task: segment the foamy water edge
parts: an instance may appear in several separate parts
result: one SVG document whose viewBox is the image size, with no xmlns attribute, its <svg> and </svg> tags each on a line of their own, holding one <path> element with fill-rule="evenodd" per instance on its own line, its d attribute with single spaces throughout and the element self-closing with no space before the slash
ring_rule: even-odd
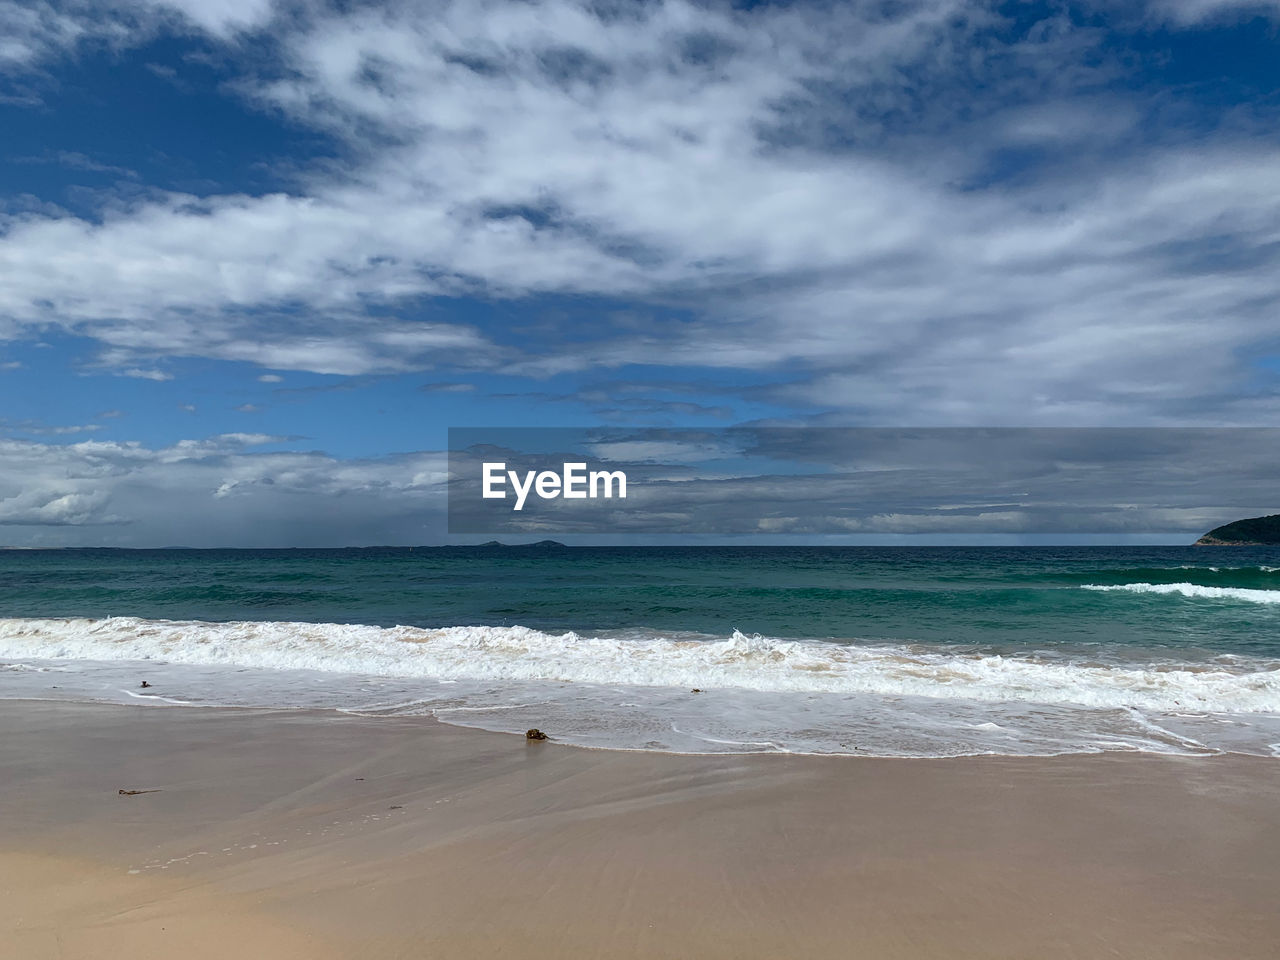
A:
<svg viewBox="0 0 1280 960">
<path fill-rule="evenodd" d="M 359 714 L 430 715 L 448 723 L 508 732 L 549 725 L 562 741 L 587 746 L 686 753 L 775 752 L 893 756 L 1049 755 L 1120 750 L 1191 755 L 1231 752 L 1280 755 L 1280 663 L 1229 656 L 1210 662 L 1109 662 L 1029 655 L 1003 656 L 902 644 L 844 644 L 745 636 L 694 639 L 653 636 L 586 637 L 513 627 L 386 628 L 347 624 L 169 621 L 122 617 L 99 620 L 53 619 L 0 620 L 0 696 L 103 700 L 114 702 L 337 709 Z M 145 695 L 136 690 L 140 676 L 153 685 Z"/>
</svg>

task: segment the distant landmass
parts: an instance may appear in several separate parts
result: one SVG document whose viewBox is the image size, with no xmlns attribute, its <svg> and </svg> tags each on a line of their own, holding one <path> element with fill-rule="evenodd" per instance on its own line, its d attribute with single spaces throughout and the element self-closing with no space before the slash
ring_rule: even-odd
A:
<svg viewBox="0 0 1280 960">
<path fill-rule="evenodd" d="M 1213 529 L 1197 540 L 1194 545 L 1280 545 L 1280 514 L 1238 520 Z"/>
</svg>

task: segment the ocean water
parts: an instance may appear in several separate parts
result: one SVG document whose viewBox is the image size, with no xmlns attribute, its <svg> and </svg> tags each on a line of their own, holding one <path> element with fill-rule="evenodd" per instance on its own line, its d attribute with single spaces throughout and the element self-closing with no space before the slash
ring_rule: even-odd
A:
<svg viewBox="0 0 1280 960">
<path fill-rule="evenodd" d="M 690 752 L 802 752 L 891 756 L 1036 755 L 1123 750 L 1195 755 L 1236 752 L 1280 757 L 1280 548 L 1148 548 L 456 547 L 273 551 L 0 551 L 0 697 L 70 698 L 158 705 L 186 704 L 334 709 L 364 714 L 433 715 L 446 722 L 516 733 L 536 725 L 557 739 L 586 746 Z"/>
</svg>

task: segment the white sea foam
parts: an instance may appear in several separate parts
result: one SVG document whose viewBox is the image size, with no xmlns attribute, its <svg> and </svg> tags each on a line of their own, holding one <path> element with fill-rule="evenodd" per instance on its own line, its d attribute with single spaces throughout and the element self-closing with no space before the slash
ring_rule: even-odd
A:
<svg viewBox="0 0 1280 960">
<path fill-rule="evenodd" d="M 1265 604 L 1273 604 L 1280 603 L 1280 590 L 1268 590 L 1247 588 L 1208 586 L 1184 582 L 1166 584 L 1136 583 L 1113 585 L 1084 584 L 1083 589 L 1102 592 L 1119 592 L 1145 594 L 1179 595 L 1190 598 L 1229 599 Z"/>
<path fill-rule="evenodd" d="M 1234 571 L 1256 571 L 1266 573 L 1280 572 L 1280 567 L 1267 565 L 1245 566 L 1205 566 L 1197 564 L 1182 564 L 1172 567 L 1155 569 L 1184 570 L 1206 570 L 1211 572 Z"/>
<path fill-rule="evenodd" d="M 40 660 L 147 661 L 419 679 L 516 682 L 547 681 L 632 688 L 653 687 L 748 690 L 766 693 L 848 694 L 1127 709 L 1243 714 L 1280 712 L 1280 664 L 1243 658 L 1211 663 L 1076 660 L 1034 655 L 998 656 L 951 648 L 781 640 L 735 633 L 726 639 L 673 639 L 657 636 L 599 637 L 546 633 L 521 627 L 380 628 L 375 626 L 278 622 L 182 622 L 123 618 L 102 619 L 0 619 L 0 657 Z"/>
</svg>

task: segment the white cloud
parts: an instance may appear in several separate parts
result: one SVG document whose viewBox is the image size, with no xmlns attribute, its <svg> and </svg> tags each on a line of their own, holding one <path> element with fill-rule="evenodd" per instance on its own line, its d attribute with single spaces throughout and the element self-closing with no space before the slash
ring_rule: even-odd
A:
<svg viewBox="0 0 1280 960">
<path fill-rule="evenodd" d="M 172 380 L 173 376 L 163 371 L 154 369 L 128 368 L 119 372 L 123 376 L 138 379 L 142 379 L 160 382 Z"/>
<path fill-rule="evenodd" d="M 6 420 L 0 420 L 0 428 L 25 434 L 43 436 L 69 436 L 100 431 L 104 425 L 98 424 L 51 425 L 35 420 L 12 421 Z"/>
<path fill-rule="evenodd" d="M 257 446 L 284 442 L 287 438 L 268 434 L 254 433 L 233 432 L 219 435 L 213 438 L 213 442 L 235 447 L 248 446 Z"/>
<path fill-rule="evenodd" d="M 120 49 L 143 44 L 165 29 L 204 32 L 223 39 L 231 39 L 238 33 L 263 27 L 274 16 L 273 0 L 109 0 L 100 3 L 95 0 L 0 0 L 0 73 L 38 69 L 72 53 L 82 44 L 99 43 Z"/>
<path fill-rule="evenodd" d="M 373 460 L 339 460 L 321 453 L 251 452 L 251 448 L 284 440 L 263 434 L 229 434 L 155 449 L 138 444 L 91 441 L 63 445 L 0 439 L 0 541 L 15 545 L 93 544 L 138 546 L 186 543 L 205 545 L 277 545 L 439 541 L 446 465 L 442 454 L 427 452 Z"/>
<path fill-rule="evenodd" d="M 991 39 L 995 13 L 965 0 L 927 0 L 886 15 L 878 5 L 768 7 L 742 11 L 679 2 L 590 6 L 564 0 L 482 0 L 316 12 L 278 25 L 285 63 L 240 85 L 246 99 L 342 139 L 352 160 L 305 177 L 300 195 L 171 197 L 115 205 L 96 223 L 62 214 L 22 213 L 0 220 L 0 314 L 19 332 L 55 324 L 104 344 L 103 363 L 133 376 L 167 376 L 148 364 L 159 356 L 209 356 L 281 369 L 352 375 L 451 366 L 536 375 L 628 363 L 796 370 L 799 383 L 774 394 L 888 420 L 1091 422 L 1114 416 L 1137 422 L 1189 416 L 1184 397 L 1224 418 L 1272 416 L 1273 405 L 1250 395 L 1248 355 L 1280 334 L 1270 305 L 1279 294 L 1280 152 L 1269 134 L 1236 125 L 1189 140 L 1142 141 L 1143 104 L 1101 89 L 1125 66 L 1102 55 L 1096 32 L 1052 16 L 1012 42 Z M 398 310 L 439 294 L 515 298 L 544 294 L 588 295 L 690 309 L 698 322 L 565 321 L 534 343 L 442 318 L 410 323 Z M 265 3 L 183 4 L 187 16 L 222 35 L 269 20 Z M 991 171 L 1011 149 L 1041 151 L 1053 159 L 1044 175 L 998 183 Z"/>
<path fill-rule="evenodd" d="M 1189 26 L 1212 20 L 1233 20 L 1257 17 L 1274 17 L 1280 13 L 1280 3 L 1275 0 L 1152 0 L 1149 6 L 1152 17 L 1158 20 L 1170 22 L 1177 26 Z"/>
<path fill-rule="evenodd" d="M 86 25 L 77 17 L 41 0 L 22 2 L 18 0 L 4 0 L 0 5 L 0 70 L 27 67 L 59 51 L 72 47 L 86 31 Z"/>
<path fill-rule="evenodd" d="M 107 498 L 93 494 L 65 493 L 51 495 L 32 490 L 18 492 L 0 500 L 0 526 L 30 526 L 49 527 L 78 526 L 88 523 L 110 524 L 117 522 L 117 518 L 101 512 Z"/>
<path fill-rule="evenodd" d="M 237 32 L 259 28 L 267 23 L 273 16 L 274 8 L 273 0 L 140 0 L 141 5 L 161 11 L 175 10 L 196 26 L 218 36 L 228 36 Z"/>
<path fill-rule="evenodd" d="M 657 533 L 676 531 L 716 534 L 769 530 L 798 533 L 865 532 L 1052 532 L 1065 533 L 1202 531 L 1236 516 L 1259 513 L 1273 492 L 1277 452 L 1273 432 L 1241 435 L 1236 431 L 1138 432 L 1123 441 L 1100 432 L 1054 431 L 1017 435 L 904 433 L 813 430 L 758 433 L 744 446 L 742 437 L 702 435 L 679 450 L 667 444 L 618 444 L 606 452 L 660 461 L 649 468 L 635 461 L 612 461 L 629 473 L 628 499 L 615 514 L 582 516 L 580 530 Z M 448 455 L 433 450 L 369 459 L 341 459 L 322 452 L 275 449 L 291 438 L 259 433 L 231 433 L 159 446 L 99 440 L 60 443 L 0 438 L 0 545 L 247 546 L 439 543 L 445 538 Z"/>
</svg>

